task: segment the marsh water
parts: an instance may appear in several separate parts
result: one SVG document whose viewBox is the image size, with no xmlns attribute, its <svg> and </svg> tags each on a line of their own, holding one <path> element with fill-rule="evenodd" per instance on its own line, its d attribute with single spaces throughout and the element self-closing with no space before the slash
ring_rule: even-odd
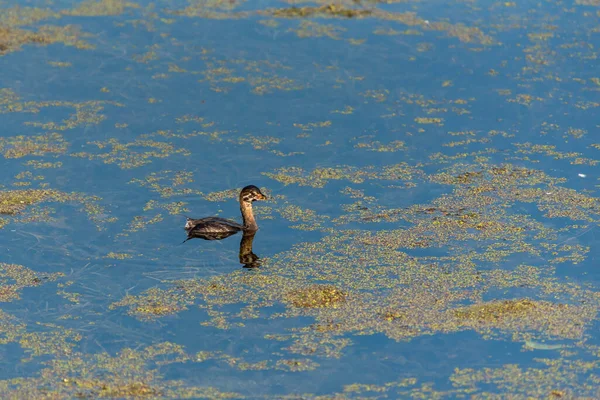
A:
<svg viewBox="0 0 600 400">
<path fill-rule="evenodd" d="M 27 1 L 0 1 L 0 394 L 2 398 L 370 398 L 600 398 L 600 341 L 597 310 L 600 304 L 598 165 L 600 158 L 599 2 L 379 1 L 294 2 L 280 1 Z M 238 234 L 222 240 L 185 240 L 185 216 L 240 219 L 238 192 L 252 183 L 270 198 L 253 204 L 260 230 L 253 236 Z"/>
</svg>

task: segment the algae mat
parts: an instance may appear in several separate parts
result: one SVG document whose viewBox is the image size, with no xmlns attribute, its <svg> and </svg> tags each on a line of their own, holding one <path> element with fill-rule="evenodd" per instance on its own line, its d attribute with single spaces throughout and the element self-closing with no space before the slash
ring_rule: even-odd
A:
<svg viewBox="0 0 600 400">
<path fill-rule="evenodd" d="M 0 352 L 0 393 L 3 398 L 245 398 L 250 399 L 523 398 L 598 398 L 600 373 L 598 241 L 600 237 L 598 102 L 599 2 L 375 1 L 131 1 L 0 1 L 0 245 Z M 254 183 L 270 198 L 254 206 L 260 230 L 254 235 L 183 243 L 185 216 L 217 216 L 239 220 L 238 189 Z"/>
</svg>

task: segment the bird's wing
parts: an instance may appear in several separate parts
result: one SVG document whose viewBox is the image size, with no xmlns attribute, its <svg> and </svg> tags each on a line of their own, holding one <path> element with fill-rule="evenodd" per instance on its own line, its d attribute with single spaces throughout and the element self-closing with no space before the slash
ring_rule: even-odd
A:
<svg viewBox="0 0 600 400">
<path fill-rule="evenodd" d="M 200 230 L 206 233 L 211 233 L 211 231 L 218 233 L 232 228 L 236 230 L 242 230 L 244 227 L 234 221 L 218 217 L 206 217 L 208 218 L 196 219 L 189 219 L 186 221 L 185 230 L 189 233 L 194 230 Z"/>
</svg>

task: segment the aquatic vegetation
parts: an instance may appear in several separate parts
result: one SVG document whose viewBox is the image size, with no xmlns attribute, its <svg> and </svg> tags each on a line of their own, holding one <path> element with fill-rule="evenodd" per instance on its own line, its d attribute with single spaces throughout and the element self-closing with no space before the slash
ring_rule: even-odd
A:
<svg viewBox="0 0 600 400">
<path fill-rule="evenodd" d="M 485 368 L 478 370 L 469 368 L 457 369 L 450 379 L 456 388 L 477 391 L 477 397 L 482 398 L 490 397 L 495 389 L 501 388 L 505 394 L 517 397 L 536 396 L 544 396 L 550 398 L 563 398 L 575 394 L 593 396 L 597 394 L 594 383 L 598 377 L 595 372 L 597 367 L 596 361 L 588 363 L 570 359 L 553 360 L 545 358 L 536 358 L 537 362 L 542 365 L 538 368 L 522 368 L 514 364 L 505 365 L 498 368 Z"/>
<path fill-rule="evenodd" d="M 173 314 L 186 309 L 186 302 L 185 297 L 178 293 L 171 291 L 165 291 L 158 288 L 153 288 L 148 290 L 143 298 L 138 298 L 134 296 L 127 296 L 120 301 L 111 304 L 110 308 L 113 309 L 117 307 L 121 307 L 126 306 L 130 307 L 129 314 L 144 319 L 150 319 Z"/>
<path fill-rule="evenodd" d="M 361 141 L 355 145 L 355 148 L 364 149 L 368 149 L 369 151 L 386 152 L 394 152 L 405 149 L 405 143 L 402 141 L 393 141 L 388 144 L 384 144 L 378 141 Z"/>
<path fill-rule="evenodd" d="M 14 215 L 23 210 L 28 206 L 32 204 L 48 200 L 52 200 L 61 199 L 61 195 L 59 192 L 52 190 L 28 189 L 24 190 L 0 191 L 0 214 Z"/>
<path fill-rule="evenodd" d="M 579 339 L 585 334 L 585 328 L 595 317 L 594 305 L 581 307 L 549 300 L 513 299 L 502 302 L 481 302 L 484 295 L 494 288 L 527 287 L 530 293 L 545 293 L 542 298 L 561 294 L 572 301 L 576 298 L 595 299 L 597 295 L 588 293 L 580 287 L 559 284 L 541 269 L 522 265 L 511 271 L 494 269 L 475 271 L 475 264 L 484 260 L 498 266 L 514 253 L 527 253 L 546 260 L 553 264 L 582 262 L 588 249 L 558 242 L 556 233 L 526 215 L 511 215 L 502 210 L 509 201 L 532 201 L 553 216 L 562 209 L 568 218 L 597 221 L 596 199 L 558 187 L 565 180 L 551 177 L 539 171 L 507 165 L 456 164 L 428 177 L 415 171 L 413 179 L 425 179 L 454 187 L 454 191 L 428 204 L 398 209 L 385 209 L 378 205 L 375 197 L 366 195 L 364 191 L 347 188 L 343 192 L 364 202 L 359 214 L 360 220 L 374 221 L 378 218 L 394 221 L 408 221 L 411 227 L 389 231 L 330 231 L 320 242 L 297 244 L 293 250 L 278 255 L 269 260 L 267 272 L 255 277 L 229 274 L 227 282 L 213 278 L 206 281 L 177 281 L 168 293 L 184 292 L 188 303 L 200 296 L 214 327 L 228 330 L 237 319 L 255 318 L 250 310 L 278 301 L 289 305 L 285 312 L 276 316 L 288 318 L 308 311 L 317 319 L 313 329 L 332 334 L 347 332 L 371 333 L 380 332 L 397 340 L 405 340 L 426 334 L 472 329 L 489 338 L 498 338 L 507 334 L 522 340 L 553 337 Z M 362 177 L 359 181 L 387 179 L 407 170 L 406 166 L 398 165 L 376 169 L 366 168 L 353 170 Z M 441 258 L 409 256 L 403 249 L 441 247 L 450 245 L 449 253 Z M 299 218 L 311 224 L 318 222 L 319 216 L 284 206 L 293 213 L 284 218 L 292 220 Z M 214 309 L 239 301 L 249 305 L 243 313 L 231 313 Z M 317 177 L 337 178 L 343 174 L 320 173 L 293 183 L 318 182 Z M 455 244 L 472 241 L 483 244 L 464 248 Z M 308 346 L 313 342 L 307 336 L 296 336 Z M 335 286 L 313 284 L 318 281 L 335 282 Z M 534 245 L 533 236 L 546 240 Z M 386 292 L 385 300 L 376 293 Z M 465 301 L 474 302 L 471 306 L 464 306 Z M 537 194 L 528 194 L 528 186 Z M 338 223 L 349 223 L 347 218 Z"/>
<path fill-rule="evenodd" d="M 301 222 L 304 224 L 295 225 L 291 226 L 292 228 L 308 230 L 315 230 L 324 229 L 323 225 L 329 218 L 328 216 L 318 215 L 315 211 L 308 209 L 304 209 L 298 206 L 289 204 L 291 205 L 280 206 L 276 208 L 277 211 L 282 218 L 292 222 Z"/>
<path fill-rule="evenodd" d="M 346 30 L 338 26 L 334 25 L 321 24 L 316 22 L 310 21 L 302 21 L 297 29 L 289 29 L 297 34 L 296 35 L 300 38 L 317 37 L 327 37 L 333 39 L 341 39 L 340 34 Z"/>
<path fill-rule="evenodd" d="M 208 82 L 212 91 L 219 93 L 227 93 L 232 90 L 234 86 L 242 84 L 247 87 L 251 87 L 251 92 L 258 95 L 263 95 L 280 91 L 294 91 L 304 89 L 309 86 L 307 82 L 303 82 L 287 77 L 288 71 L 293 68 L 280 62 L 272 62 L 269 60 L 252 60 L 244 58 L 224 59 L 220 57 L 206 55 L 202 57 L 206 69 L 199 71 L 187 71 L 178 67 L 177 69 L 179 73 L 201 74 L 205 78 L 199 81 L 200 83 Z M 170 69 L 175 68 L 171 65 Z"/>
<path fill-rule="evenodd" d="M 300 90 L 305 88 L 306 84 L 299 83 L 295 80 L 284 77 L 272 76 L 267 77 L 254 77 L 249 79 L 248 81 L 252 87 L 252 92 L 259 95 L 263 95 L 269 93 L 271 93 L 277 90 L 281 91 L 285 91 Z"/>
<path fill-rule="evenodd" d="M 129 8 L 140 8 L 140 5 L 136 3 L 119 0 L 88 0 L 80 3 L 75 8 L 62 11 L 62 14 L 73 16 L 113 16 L 121 14 Z"/>
<path fill-rule="evenodd" d="M 191 194 L 203 194 L 195 189 L 187 188 L 184 186 L 194 182 L 193 175 L 191 171 L 178 171 L 164 170 L 166 171 L 153 172 L 151 173 L 143 179 L 134 178 L 128 183 L 134 183 L 140 186 L 148 188 L 160 194 L 160 197 L 167 198 Z"/>
<path fill-rule="evenodd" d="M 559 160 L 563 159 L 570 160 L 570 163 L 576 165 L 596 165 L 600 161 L 582 157 L 581 153 L 574 152 L 564 153 L 556 150 L 556 146 L 548 145 L 543 145 L 527 143 L 515 143 L 514 145 L 519 149 L 514 153 L 519 154 L 534 155 L 539 154 L 552 157 L 554 159 Z"/>
<path fill-rule="evenodd" d="M 31 25 L 46 19 L 51 19 L 59 17 L 59 14 L 54 12 L 49 9 L 44 9 L 32 7 L 22 7 L 17 5 L 12 7 L 3 7 L 3 11 L 0 17 L 0 24 L 4 26 L 11 26 L 13 27 L 18 26 Z"/>
<path fill-rule="evenodd" d="M 72 63 L 68 62 L 53 61 L 49 61 L 48 64 L 54 67 L 61 68 L 65 68 L 72 67 Z"/>
<path fill-rule="evenodd" d="M 82 210 L 86 213 L 91 221 L 95 223 L 96 227 L 101 231 L 106 223 L 116 222 L 116 218 L 110 217 L 102 206 L 98 205 L 99 198 L 75 193 L 66 193 L 51 189 L 25 189 L 23 190 L 16 190 L 0 191 L 0 214 L 10 215 L 20 222 L 25 222 L 38 219 L 45 220 L 50 219 L 50 215 L 42 211 L 34 212 L 30 212 L 24 215 L 19 215 L 30 206 L 39 203 L 50 202 L 65 203 L 69 202 L 78 203 L 82 206 Z"/>
<path fill-rule="evenodd" d="M 125 231 L 121 233 L 117 236 L 126 236 L 130 233 L 141 231 L 148 229 L 149 225 L 155 224 L 160 222 L 164 219 L 163 215 L 159 213 L 152 216 L 134 216 L 132 220 L 129 222 L 128 226 L 123 230 Z"/>
<path fill-rule="evenodd" d="M 61 123 L 50 122 L 44 123 L 28 121 L 24 124 L 27 125 L 41 128 L 45 130 L 56 130 L 63 131 L 73 129 L 82 125 L 97 125 L 106 119 L 105 115 L 100 112 L 104 110 L 105 105 L 112 105 L 118 107 L 122 107 L 121 103 L 106 101 L 89 101 L 80 103 L 62 102 L 33 103 L 27 104 L 30 108 L 31 112 L 37 112 L 37 108 L 56 107 L 69 107 L 74 109 L 75 111 L 69 118 L 61 121 Z"/>
<path fill-rule="evenodd" d="M 24 125 L 40 128 L 47 131 L 64 131 L 76 128 L 85 125 L 96 125 L 103 121 L 106 117 L 102 112 L 107 104 L 117 107 L 123 107 L 121 103 L 109 101 L 98 101 L 98 100 L 79 102 L 61 101 L 23 101 L 12 89 L 0 89 L 0 114 L 19 113 L 40 114 L 42 110 L 61 108 L 73 109 L 74 113 L 60 123 L 50 122 L 26 121 Z M 56 137 L 57 133 L 52 132 L 47 136 Z M 11 138 L 5 138 L 6 141 Z"/>
<path fill-rule="evenodd" d="M 339 304 L 344 303 L 346 298 L 346 294 L 333 286 L 325 285 L 314 285 L 309 287 L 292 291 L 285 296 L 285 301 L 291 303 L 294 307 L 305 308 L 313 308 L 330 307 L 337 308 Z"/>
<path fill-rule="evenodd" d="M 379 103 L 384 102 L 388 99 L 389 93 L 390 93 L 388 89 L 383 89 L 379 90 L 368 90 L 360 94 L 366 98 L 370 98 L 375 100 L 375 101 Z"/>
<path fill-rule="evenodd" d="M 20 298 L 19 292 L 24 288 L 38 286 L 44 283 L 54 281 L 65 274 L 59 273 L 44 274 L 39 273 L 20 265 L 0 263 L 0 302 L 9 302 Z"/>
<path fill-rule="evenodd" d="M 239 189 L 235 188 L 231 188 L 233 189 L 228 189 L 220 191 L 213 192 L 203 195 L 203 199 L 210 201 L 222 201 L 230 199 L 237 199 L 239 195 Z"/>
<path fill-rule="evenodd" d="M 120 143 L 119 140 L 113 138 L 106 141 L 100 141 L 90 142 L 87 144 L 96 146 L 100 150 L 106 149 L 109 151 L 96 153 L 86 152 L 71 153 L 71 156 L 93 160 L 97 159 L 101 160 L 106 164 L 115 164 L 124 169 L 137 168 L 152 162 L 152 159 L 159 158 L 165 158 L 177 154 L 181 154 L 188 157 L 191 153 L 186 148 L 176 148 L 172 143 L 149 140 L 137 140 L 126 143 Z M 144 149 L 137 151 L 133 149 Z"/>
<path fill-rule="evenodd" d="M 275 17 L 298 18 L 317 16 L 330 16 L 348 18 L 361 18 L 369 15 L 373 12 L 367 9 L 359 10 L 347 8 L 339 5 L 329 4 L 318 7 L 312 7 L 308 6 L 302 7 L 294 7 L 269 10 L 264 11 L 264 13 L 268 13 Z"/>
<path fill-rule="evenodd" d="M 532 301 L 528 299 L 520 299 L 480 304 L 454 310 L 456 317 L 463 321 L 465 325 L 477 329 L 489 326 L 496 329 L 513 330 L 523 332 L 534 330 L 541 330 L 551 337 L 579 339 L 583 333 L 583 325 L 578 324 L 582 317 L 586 319 L 593 318 L 595 313 L 591 310 L 578 309 L 574 306 L 566 304 L 555 304 L 547 302 Z"/>
<path fill-rule="evenodd" d="M 50 134 L 37 136 L 17 136 L 0 138 L 0 152 L 6 158 L 21 158 L 27 156 L 42 156 L 48 154 L 53 154 L 58 155 L 67 153 L 68 144 L 61 134 L 55 132 Z"/>
<path fill-rule="evenodd" d="M 417 117 L 416 119 L 415 117 L 415 122 L 419 124 L 434 124 L 440 126 L 444 125 L 443 124 L 443 119 L 441 118 L 431 118 Z"/>
<path fill-rule="evenodd" d="M 401 164 L 391 165 L 380 168 L 371 167 L 363 168 L 358 168 L 350 166 L 342 166 L 330 168 L 318 168 L 309 173 L 298 167 L 287 167 L 281 168 L 273 173 L 262 173 L 265 175 L 286 185 L 291 184 L 297 184 L 301 186 L 323 187 L 331 180 L 346 180 L 355 183 L 361 183 L 367 180 L 375 179 L 378 180 L 401 180 L 406 181 L 407 186 L 411 181 L 423 173 L 417 168 L 401 162 Z"/>
<path fill-rule="evenodd" d="M 273 137 L 265 136 L 254 136 L 248 135 L 248 136 L 240 138 L 234 141 L 230 140 L 241 145 L 250 144 L 254 149 L 259 150 L 269 149 L 273 145 L 279 144 L 281 141 L 281 139 Z"/>
<path fill-rule="evenodd" d="M 34 160 L 30 160 L 26 162 L 25 161 L 24 165 L 34 167 L 32 168 L 37 169 L 60 168 L 63 164 L 63 163 L 59 161 L 57 162 L 45 162 Z"/>
<path fill-rule="evenodd" d="M 0 226 L 5 248 L 0 265 L 0 340 L 5 369 L 13 375 L 0 382 L 2 398 L 449 398 L 596 398 L 599 362 L 596 330 L 600 298 L 594 266 L 600 209 L 596 169 L 600 146 L 594 138 L 599 79 L 590 67 L 597 59 L 594 0 L 580 0 L 571 5 L 461 2 L 433 8 L 421 2 L 347 0 L 265 4 L 219 0 L 149 5 L 132 0 L 89 0 L 24 6 L 0 5 L 0 57 L 5 63 L 5 88 L 0 88 L 0 155 L 5 173 L 0 190 Z M 178 215 L 201 205 L 234 216 L 239 187 L 251 181 L 269 188 L 269 202 L 255 211 L 269 223 L 252 240 L 234 239 L 176 246 L 173 236 L 181 233 Z M 101 232 L 92 231 L 76 212 L 81 210 Z"/>
<path fill-rule="evenodd" d="M 116 259 L 120 260 L 129 259 L 133 257 L 133 255 L 126 253 L 120 253 L 110 252 L 104 257 L 107 258 Z"/>
<path fill-rule="evenodd" d="M 309 132 L 312 131 L 317 128 L 321 128 L 330 127 L 333 123 L 329 120 L 325 121 L 315 122 L 310 122 L 305 124 L 299 123 L 294 123 L 293 126 L 300 129 L 305 132 Z"/>
<path fill-rule="evenodd" d="M 29 398 L 38 398 L 42 396 L 112 398 L 200 398 L 204 397 L 217 398 L 240 398 L 239 394 L 231 392 L 223 392 L 211 387 L 196 387 L 184 385 L 181 381 L 164 379 L 161 368 L 167 365 L 186 362 L 190 358 L 180 346 L 166 341 L 140 350 L 124 349 L 116 355 L 101 353 L 90 355 L 75 353 L 69 356 L 51 360 L 38 376 L 24 379 L 8 379 L 0 382 L 0 393 L 4 396 L 11 396 Z"/>
<path fill-rule="evenodd" d="M 10 52 L 20 50 L 24 44 L 34 44 L 40 46 L 47 46 L 56 43 L 62 43 L 68 46 L 74 46 L 80 49 L 88 49 L 93 47 L 79 37 L 83 36 L 78 28 L 71 26 L 62 27 L 54 26 L 40 26 L 37 30 L 37 32 L 11 27 L 0 26 L 0 56 Z"/>
<path fill-rule="evenodd" d="M 169 212 L 169 214 L 176 215 L 180 215 L 184 212 L 189 212 L 189 208 L 186 208 L 187 203 L 179 201 L 175 202 L 162 203 L 154 200 L 149 200 L 144 207 L 143 211 L 158 209 L 163 209 Z"/>
<path fill-rule="evenodd" d="M 350 106 L 345 106 L 344 109 L 340 110 L 334 110 L 330 112 L 333 113 L 334 113 L 346 115 L 353 114 L 354 112 L 354 108 Z"/>
</svg>

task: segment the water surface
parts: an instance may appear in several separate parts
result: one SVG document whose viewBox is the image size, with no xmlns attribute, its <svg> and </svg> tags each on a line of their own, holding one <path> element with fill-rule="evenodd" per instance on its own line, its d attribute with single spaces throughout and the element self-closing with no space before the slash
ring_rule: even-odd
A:
<svg viewBox="0 0 600 400">
<path fill-rule="evenodd" d="M 116 0 L 21 2 L 0 3 L 0 160 L 1 326 L 0 391 L 5 398 L 388 398 L 597 398 L 599 339 L 597 335 L 600 275 L 597 271 L 600 206 L 598 198 L 598 53 L 598 2 L 299 2 L 184 1 L 141 3 Z M 260 229 L 250 244 L 239 234 L 220 241 L 191 240 L 185 243 L 184 216 L 217 216 L 239 220 L 238 191 L 247 184 L 258 185 L 270 198 L 254 205 Z M 258 268 L 243 267 L 259 256 Z"/>
</svg>

